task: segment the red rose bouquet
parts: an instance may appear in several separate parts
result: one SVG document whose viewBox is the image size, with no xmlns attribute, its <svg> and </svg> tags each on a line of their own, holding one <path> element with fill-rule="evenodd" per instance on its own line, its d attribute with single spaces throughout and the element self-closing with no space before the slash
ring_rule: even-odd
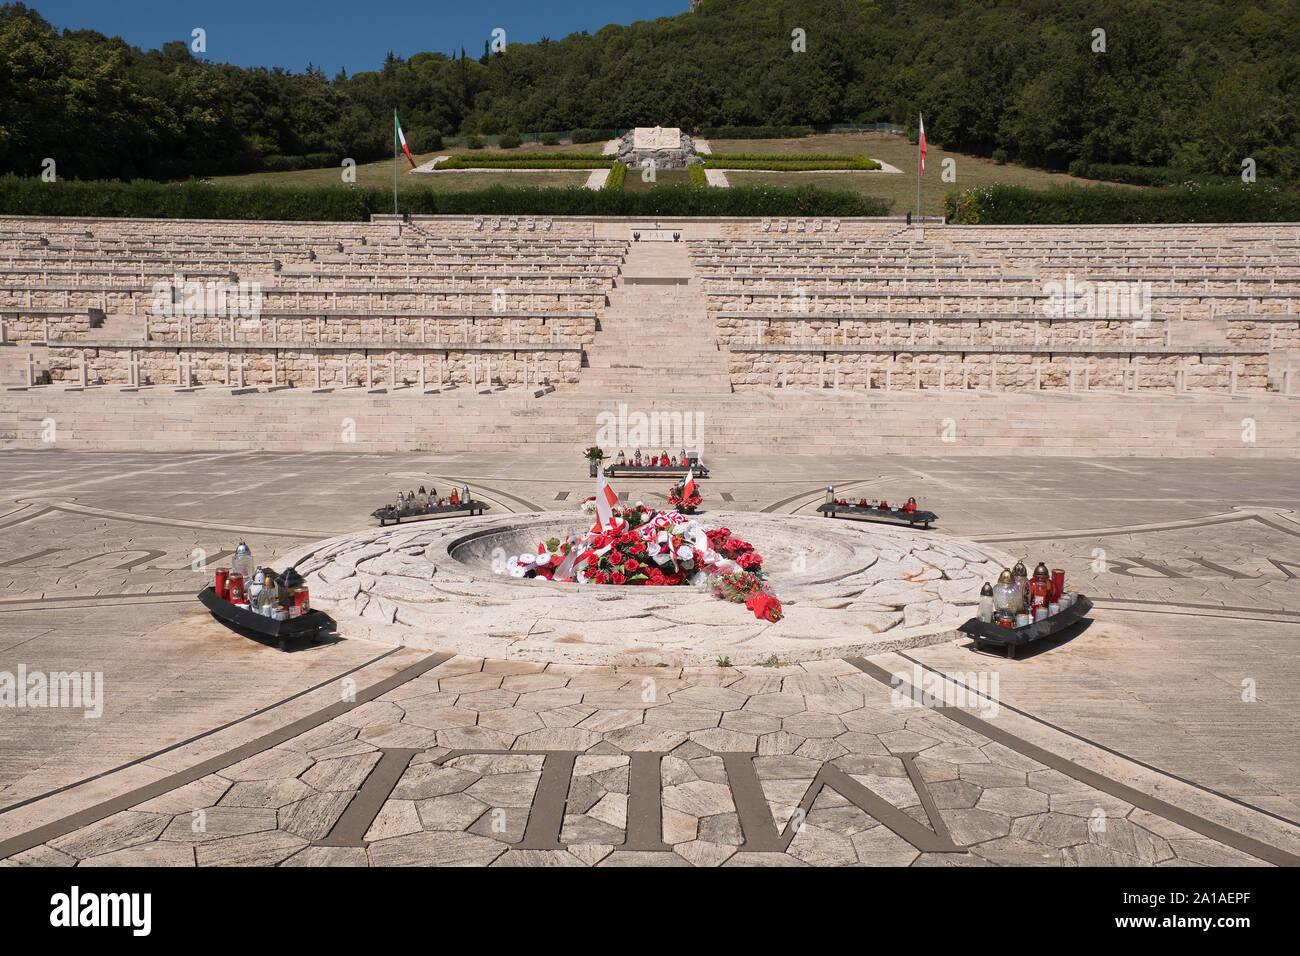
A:
<svg viewBox="0 0 1300 956">
<path fill-rule="evenodd" d="M 581 537 L 552 538 L 538 544 L 536 554 L 524 554 L 508 559 L 502 570 L 515 577 L 596 584 L 658 586 L 674 586 L 711 583 L 715 597 L 746 605 L 759 620 L 776 621 L 782 616 L 780 602 L 768 592 L 763 581 L 763 558 L 752 545 L 725 528 L 706 529 L 679 512 L 652 511 L 640 503 L 633 507 L 613 508 L 613 522 Z"/>
</svg>

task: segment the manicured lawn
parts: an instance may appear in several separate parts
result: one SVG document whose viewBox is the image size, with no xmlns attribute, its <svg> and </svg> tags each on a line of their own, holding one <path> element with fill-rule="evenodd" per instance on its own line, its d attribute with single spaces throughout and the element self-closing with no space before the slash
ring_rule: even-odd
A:
<svg viewBox="0 0 1300 956">
<path fill-rule="evenodd" d="M 903 170 L 901 175 L 881 171 L 811 172 L 725 171 L 732 185 L 815 186 L 827 189 L 847 189 L 864 195 L 894 199 L 891 214 L 904 215 L 916 206 L 916 145 L 903 136 L 876 132 L 823 134 L 796 139 L 766 140 L 709 140 L 714 153 L 817 154 L 864 155 Z M 990 160 L 942 150 L 931 144 L 927 149 L 926 171 L 922 181 L 922 214 L 942 215 L 945 194 L 978 185 L 1004 183 L 1044 189 L 1057 184 L 1093 182 L 1062 174 L 1050 173 L 1010 164 L 998 166 Z M 956 182 L 945 182 L 941 179 L 944 158 L 954 159 Z"/>
<path fill-rule="evenodd" d="M 727 169 L 726 174 L 732 185 L 816 186 L 827 189 L 845 189 L 868 196 L 894 199 L 893 214 L 902 215 L 914 208 L 916 147 L 903 136 L 874 132 L 838 134 L 821 134 L 795 139 L 749 140 L 710 140 L 714 153 L 863 155 L 904 170 L 901 175 L 877 171 L 840 171 L 783 172 Z M 928 149 L 926 173 L 922 185 L 922 213 L 940 216 L 945 193 L 977 185 L 1005 183 L 1043 189 L 1055 184 L 1089 182 L 1062 174 L 1055 174 L 949 152 L 932 145 Z M 453 171 L 413 175 L 403 156 L 399 169 L 399 191 L 430 189 L 441 191 L 475 190 L 492 186 L 559 187 L 582 186 L 590 172 L 585 170 L 489 171 Z M 233 185 L 314 186 L 342 184 L 340 168 L 214 177 L 216 183 Z M 418 164 L 440 155 L 501 156 L 524 153 L 556 155 L 600 152 L 603 143 L 567 144 L 550 147 L 528 142 L 515 150 L 454 148 L 415 154 Z M 393 179 L 392 159 L 356 166 L 356 183 L 362 186 L 390 189 Z M 629 169 L 623 188 L 636 191 L 648 190 L 657 184 L 689 183 L 686 170 L 657 170 L 655 183 L 642 182 L 640 169 Z M 955 159 L 956 182 L 942 182 L 943 159 Z"/>
<path fill-rule="evenodd" d="M 590 173 L 586 170 L 542 170 L 523 172 L 493 171 L 453 171 L 429 173 L 412 173 L 409 164 L 403 156 L 398 169 L 398 193 L 413 189 L 430 189 L 440 191 L 467 191 L 499 185 L 514 187 L 553 187 L 582 186 Z M 299 187 L 304 186 L 334 186 L 342 184 L 341 168 L 282 172 L 266 172 L 212 178 L 220 185 Z M 393 164 L 391 159 L 377 163 L 359 164 L 356 168 L 356 185 L 391 189 L 393 182 Z M 446 152 L 416 155 L 416 163 L 422 163 Z"/>
<path fill-rule="evenodd" d="M 629 166 L 623 188 L 630 191 L 647 191 L 658 185 L 674 185 L 689 184 L 690 180 L 686 169 L 656 169 L 654 182 L 643 182 L 642 177 L 643 170 Z"/>
</svg>

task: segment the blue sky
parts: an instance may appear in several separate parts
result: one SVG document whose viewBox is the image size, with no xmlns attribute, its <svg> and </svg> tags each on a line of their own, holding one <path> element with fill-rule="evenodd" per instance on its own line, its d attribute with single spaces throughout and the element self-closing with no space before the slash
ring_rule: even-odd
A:
<svg viewBox="0 0 1300 956">
<path fill-rule="evenodd" d="M 532 42 L 544 35 L 556 40 L 581 29 L 593 32 L 610 22 L 628 23 L 687 12 L 689 0 L 633 0 L 625 4 L 580 0 L 476 0 L 472 2 L 393 0 L 370 2 L 363 0 L 205 0 L 25 0 L 56 28 L 93 29 L 148 50 L 173 40 L 189 40 L 195 26 L 207 30 L 207 59 L 245 66 L 280 66 L 301 73 L 310 61 L 332 77 L 341 67 L 352 73 L 379 68 L 388 50 L 404 57 L 427 50 L 451 53 L 463 46 L 470 55 L 479 56 L 494 27 L 505 29 L 507 42 Z"/>
</svg>

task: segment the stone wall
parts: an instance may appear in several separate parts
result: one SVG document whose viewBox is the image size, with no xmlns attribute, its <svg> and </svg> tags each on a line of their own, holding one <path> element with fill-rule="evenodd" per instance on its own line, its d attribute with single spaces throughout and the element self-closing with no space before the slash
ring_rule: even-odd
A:
<svg viewBox="0 0 1300 956">
<path fill-rule="evenodd" d="M 3 329 L 3 341 L 19 343 L 43 342 L 50 338 L 86 335 L 94 325 L 103 324 L 103 314 L 101 310 L 93 309 L 78 313 L 74 312 L 45 314 L 18 309 L 0 311 L 0 325 Z"/>
<path fill-rule="evenodd" d="M 882 354 L 837 352 L 832 349 L 814 352 L 732 350 L 728 357 L 733 386 L 738 390 L 774 388 L 853 389 L 977 388 L 995 391 L 1121 389 L 1248 391 L 1264 391 L 1267 387 L 1268 365 L 1266 356 L 1139 355 L 1131 357 L 1100 353 L 1037 355 L 1021 352 L 946 354 L 897 352 Z"/>
<path fill-rule="evenodd" d="M 596 319 L 594 312 L 586 314 L 509 313 L 468 315 L 418 315 L 350 316 L 336 314 L 300 317 L 269 314 L 254 318 L 219 319 L 208 317 L 149 317 L 148 328 L 150 341 L 233 343 L 261 342 L 319 344 L 356 342 L 375 349 L 390 344 L 422 345 L 436 343 L 591 344 L 595 337 Z"/>
<path fill-rule="evenodd" d="M 856 320 L 820 317 L 764 319 L 720 314 L 716 320 L 718 340 L 721 345 L 783 344 L 852 345 L 918 344 L 984 346 L 1003 344 L 1079 346 L 1094 345 L 1125 346 L 1164 344 L 1166 337 L 1166 322 L 1139 323 L 1132 320 L 1068 320 L 1050 321 L 1026 316 L 1021 319 L 918 320 L 909 323 L 905 315 Z"/>
<path fill-rule="evenodd" d="M 210 348 L 188 346 L 182 349 L 111 347 L 51 348 L 51 375 L 56 384 L 81 384 L 83 353 L 88 383 L 201 386 L 205 385 L 323 387 L 375 387 L 420 383 L 423 359 L 423 383 L 434 388 L 439 382 L 464 386 L 562 384 L 577 383 L 582 353 L 577 349 L 476 351 L 453 349 L 433 351 L 349 350 Z"/>
</svg>

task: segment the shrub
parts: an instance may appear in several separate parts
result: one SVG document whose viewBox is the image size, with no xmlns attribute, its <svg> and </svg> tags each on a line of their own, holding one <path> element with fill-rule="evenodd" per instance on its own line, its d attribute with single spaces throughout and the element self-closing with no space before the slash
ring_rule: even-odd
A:
<svg viewBox="0 0 1300 956">
<path fill-rule="evenodd" d="M 962 224 L 1071 224 L 1218 222 L 1300 222 L 1300 191 L 1273 185 L 1236 183 L 1221 185 L 1183 185 L 1154 189 L 1124 189 L 1102 186 L 1061 186 L 1042 192 L 1018 186 L 998 185 L 971 188 L 960 193 L 949 193 L 945 200 L 945 213 L 950 222 Z"/>
<path fill-rule="evenodd" d="M 547 154 L 521 153 L 512 155 L 490 154 L 471 157 L 463 155 L 453 156 L 439 165 L 441 169 L 496 168 L 523 169 L 584 169 L 603 168 L 609 163 L 609 157 L 595 154 Z"/>
<path fill-rule="evenodd" d="M 881 168 L 880 163 L 860 156 L 760 154 L 712 154 L 705 160 L 709 166 L 721 169 L 744 169 L 782 171 L 807 171 L 832 169 L 855 170 L 877 170 Z"/>
<path fill-rule="evenodd" d="M 688 175 L 693 186 L 698 187 L 704 187 L 708 185 L 704 164 L 695 163 L 688 166 Z"/>
<path fill-rule="evenodd" d="M 465 144 L 467 148 L 476 150 L 484 147 L 483 139 L 475 135 L 466 136 L 466 142 Z"/>
<path fill-rule="evenodd" d="M 1004 149 L 997 149 L 992 152 L 992 157 L 996 165 L 1005 165 L 1008 160 L 1008 152 Z"/>
<path fill-rule="evenodd" d="M 553 146 L 558 145 L 560 140 L 559 135 L 553 132 L 548 132 L 540 134 L 539 140 L 542 145 Z"/>
<path fill-rule="evenodd" d="M 606 190 L 620 190 L 623 188 L 627 171 L 627 165 L 620 162 L 613 162 L 610 167 L 610 173 L 603 187 Z"/>
<path fill-rule="evenodd" d="M 1158 187 L 1170 185 L 1194 178 L 1194 174 L 1184 170 L 1161 166 L 1152 166 L 1148 167 L 1125 164 L 1113 164 L 1091 163 L 1084 160 L 1074 160 L 1069 167 L 1070 174 L 1082 178 L 1125 183 L 1133 185 Z"/>
<path fill-rule="evenodd" d="M 503 149 L 513 149 L 518 147 L 523 143 L 520 135 L 514 132 L 509 132 L 500 136 L 498 142 L 499 147 Z"/>
<path fill-rule="evenodd" d="M 424 126 L 417 126 L 410 131 L 409 138 L 409 144 L 413 153 L 417 151 L 424 152 L 438 150 L 443 147 L 443 138 L 441 132 L 435 128 Z"/>
<path fill-rule="evenodd" d="M 701 129 L 698 135 L 704 138 L 731 139 L 792 138 L 798 138 L 813 135 L 813 128 L 806 126 L 771 126 L 736 126 L 706 127 Z"/>
<path fill-rule="evenodd" d="M 276 172 L 293 171 L 305 168 L 305 161 L 303 157 L 297 156 L 287 156 L 276 154 L 270 154 L 262 158 L 262 167 L 265 171 Z"/>
<path fill-rule="evenodd" d="M 10 175 L 0 178 L 0 215 L 295 220 L 318 221 L 367 221 L 372 214 L 392 212 L 392 190 L 342 186 L 307 187 L 303 188 L 212 186 L 192 180 L 182 184 L 61 181 L 54 184 Z M 892 202 L 843 191 L 763 186 L 704 189 L 683 185 L 661 185 L 647 191 L 499 187 L 458 193 L 411 188 L 401 194 L 402 211 L 417 214 L 681 216 L 879 216 L 887 214 Z M 620 174 L 611 166 L 611 179 Z"/>
<path fill-rule="evenodd" d="M 315 152 L 307 154 L 304 158 L 305 164 L 305 168 L 316 169 L 338 166 L 341 162 L 343 156 L 330 152 Z"/>
<path fill-rule="evenodd" d="M 613 140 L 618 134 L 612 129 L 579 128 L 572 131 L 571 142 L 576 144 Z"/>
</svg>

